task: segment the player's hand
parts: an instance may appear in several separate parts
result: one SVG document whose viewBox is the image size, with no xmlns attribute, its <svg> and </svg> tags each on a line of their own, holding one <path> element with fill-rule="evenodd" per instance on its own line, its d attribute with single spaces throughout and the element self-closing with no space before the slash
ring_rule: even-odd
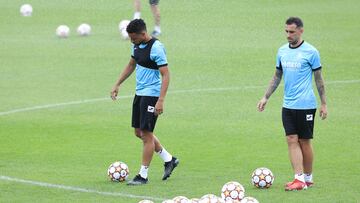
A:
<svg viewBox="0 0 360 203">
<path fill-rule="evenodd" d="M 259 112 L 262 112 L 265 108 L 266 104 L 268 100 L 268 98 L 267 100 L 264 96 L 258 103 L 257 107 Z"/>
<path fill-rule="evenodd" d="M 163 101 L 162 100 L 158 100 L 155 106 L 155 112 L 154 112 L 156 116 L 157 116 L 163 113 Z"/>
<path fill-rule="evenodd" d="M 111 99 L 115 101 L 117 98 L 116 98 L 118 94 L 119 88 L 119 86 L 114 86 L 110 93 Z"/>
<path fill-rule="evenodd" d="M 327 108 L 326 104 L 322 104 L 320 108 L 320 116 L 322 120 L 326 119 L 327 117 L 328 111 L 327 113 Z"/>
</svg>

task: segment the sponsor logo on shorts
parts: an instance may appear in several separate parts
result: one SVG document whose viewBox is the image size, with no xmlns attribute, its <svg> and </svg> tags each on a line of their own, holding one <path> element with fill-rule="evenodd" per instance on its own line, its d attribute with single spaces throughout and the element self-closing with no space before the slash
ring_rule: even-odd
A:
<svg viewBox="0 0 360 203">
<path fill-rule="evenodd" d="M 313 121 L 313 114 L 307 114 L 306 117 L 306 121 Z"/>
<path fill-rule="evenodd" d="M 148 107 L 147 111 L 151 113 L 154 113 L 155 109 L 153 106 L 148 106 Z"/>
</svg>

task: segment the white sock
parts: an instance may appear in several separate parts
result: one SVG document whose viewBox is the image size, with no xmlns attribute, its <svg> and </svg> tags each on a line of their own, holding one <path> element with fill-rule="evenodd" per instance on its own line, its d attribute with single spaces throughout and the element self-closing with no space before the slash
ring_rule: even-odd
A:
<svg viewBox="0 0 360 203">
<path fill-rule="evenodd" d="M 161 29 L 160 26 L 155 26 L 154 28 L 154 32 L 155 31 L 159 33 L 161 33 Z"/>
<path fill-rule="evenodd" d="M 309 173 L 305 173 L 305 181 L 308 182 L 313 182 L 313 178 L 311 173 L 307 174 Z"/>
<path fill-rule="evenodd" d="M 140 19 L 141 13 L 142 12 L 135 12 L 134 14 L 134 18 L 132 19 Z"/>
<path fill-rule="evenodd" d="M 305 175 L 302 173 L 298 174 L 295 174 L 295 179 L 296 179 L 305 183 L 305 177 L 304 179 Z"/>
<path fill-rule="evenodd" d="M 148 176 L 148 168 L 150 167 L 142 165 L 141 166 L 139 173 L 141 177 L 146 179 Z"/>
<path fill-rule="evenodd" d="M 163 149 L 161 150 L 158 152 L 157 152 L 159 156 L 163 159 L 164 162 L 168 162 L 172 160 L 172 156 L 171 154 L 167 152 L 165 148 L 161 148 Z"/>
</svg>

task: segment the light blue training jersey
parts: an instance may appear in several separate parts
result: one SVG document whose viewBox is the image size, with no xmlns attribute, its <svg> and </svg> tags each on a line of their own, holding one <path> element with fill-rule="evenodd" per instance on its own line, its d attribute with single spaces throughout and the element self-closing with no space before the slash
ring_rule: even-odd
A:
<svg viewBox="0 0 360 203">
<path fill-rule="evenodd" d="M 163 45 L 160 41 L 153 38 L 151 41 L 145 44 L 136 45 L 132 46 L 132 54 L 131 56 L 135 59 L 136 63 L 136 95 L 141 96 L 149 96 L 158 97 L 160 96 L 161 82 L 161 75 L 159 69 L 160 68 L 167 65 L 167 59 L 165 49 Z"/>
<path fill-rule="evenodd" d="M 303 41 L 298 47 L 290 47 L 288 43 L 279 48 L 276 61 L 276 68 L 283 70 L 284 84 L 284 94 L 283 107 L 291 109 L 317 109 L 317 104 L 312 85 L 312 72 L 321 68 L 320 58 L 318 50 L 314 47 L 308 43 Z"/>
</svg>

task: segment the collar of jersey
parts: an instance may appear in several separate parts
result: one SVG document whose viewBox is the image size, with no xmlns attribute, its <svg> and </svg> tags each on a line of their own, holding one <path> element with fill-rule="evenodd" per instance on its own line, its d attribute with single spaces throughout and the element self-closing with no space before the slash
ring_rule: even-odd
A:
<svg viewBox="0 0 360 203">
<path fill-rule="evenodd" d="M 291 47 L 290 44 L 289 42 L 289 48 L 291 49 L 295 49 L 300 47 L 304 42 L 304 39 L 299 45 L 295 47 Z"/>
</svg>

